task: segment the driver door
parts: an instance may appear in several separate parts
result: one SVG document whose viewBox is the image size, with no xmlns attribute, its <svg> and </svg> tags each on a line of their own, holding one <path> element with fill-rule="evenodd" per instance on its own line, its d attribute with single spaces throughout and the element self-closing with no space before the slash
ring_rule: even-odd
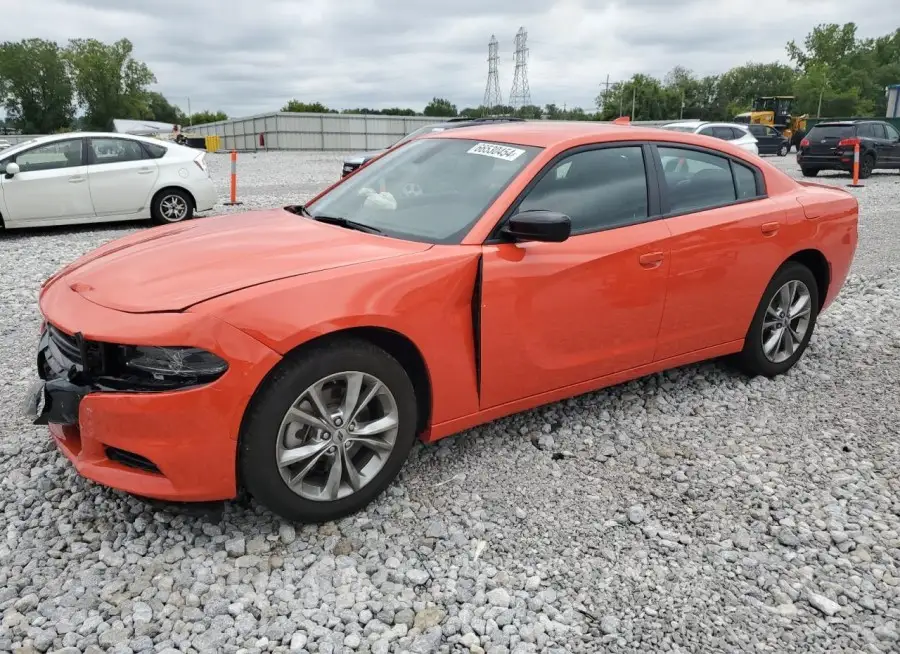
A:
<svg viewBox="0 0 900 654">
<path fill-rule="evenodd" d="M 84 158 L 84 139 L 72 138 L 40 145 L 22 152 L 4 161 L 4 165 L 10 162 L 18 163 L 20 171 L 12 177 L 0 174 L 0 185 L 5 206 L 4 219 L 8 225 L 23 226 L 69 222 L 81 222 L 92 219 L 95 215 L 88 184 L 87 168 Z"/>
<path fill-rule="evenodd" d="M 669 266 L 669 230 L 664 221 L 654 219 L 658 214 L 657 198 L 648 193 L 644 148 L 639 145 L 584 148 L 555 162 L 520 200 L 517 210 L 542 209 L 565 213 L 572 220 L 572 236 L 563 243 L 531 242 L 510 243 L 490 242 L 483 247 L 482 325 L 482 410 L 652 363 L 664 307 Z M 646 165 L 653 165 L 647 153 Z"/>
</svg>

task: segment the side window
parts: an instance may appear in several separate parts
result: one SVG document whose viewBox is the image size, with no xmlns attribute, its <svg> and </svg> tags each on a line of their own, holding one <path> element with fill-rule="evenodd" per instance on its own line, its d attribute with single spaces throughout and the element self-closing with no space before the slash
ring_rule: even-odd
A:
<svg viewBox="0 0 900 654">
<path fill-rule="evenodd" d="M 658 147 L 658 151 L 663 167 L 671 213 L 684 213 L 723 205 L 736 201 L 735 187 L 728 158 L 681 148 Z"/>
<path fill-rule="evenodd" d="M 45 144 L 20 153 L 13 159 L 19 166 L 21 172 L 28 172 L 59 169 L 83 166 L 83 139 L 71 139 Z"/>
<path fill-rule="evenodd" d="M 146 158 L 139 142 L 130 140 L 115 138 L 92 138 L 90 152 L 91 163 L 98 165 L 134 161 Z"/>
<path fill-rule="evenodd" d="M 874 138 L 874 132 L 871 124 L 866 123 L 864 124 L 859 124 L 857 127 L 857 131 L 856 136 L 859 138 Z"/>
<path fill-rule="evenodd" d="M 739 200 L 754 198 L 758 195 L 756 183 L 756 177 L 751 169 L 736 162 L 732 162 L 733 167 L 734 179 L 737 190 L 737 196 Z"/>
<path fill-rule="evenodd" d="M 900 139 L 900 133 L 893 126 L 889 124 L 885 124 L 884 127 L 886 131 L 886 135 L 889 140 L 895 140 Z"/>
<path fill-rule="evenodd" d="M 879 139 L 885 139 L 887 138 L 884 126 L 882 124 L 874 123 L 871 126 L 873 133 L 874 138 Z"/>
<path fill-rule="evenodd" d="M 640 222 L 648 217 L 648 202 L 647 183 L 642 149 L 638 146 L 627 146 L 584 151 L 566 157 L 549 170 L 527 194 L 518 207 L 520 211 L 541 209 L 561 212 L 571 217 L 573 233 L 613 228 Z"/>
<path fill-rule="evenodd" d="M 766 131 L 765 135 L 771 137 L 776 137 L 781 135 L 774 129 L 770 127 L 766 127 Z"/>
<path fill-rule="evenodd" d="M 767 129 L 765 126 L 754 124 L 749 126 L 750 133 L 757 137 L 764 136 L 768 135 Z"/>
<path fill-rule="evenodd" d="M 733 140 L 735 137 L 732 128 L 725 126 L 718 126 L 714 128 L 714 133 L 713 135 L 717 138 L 728 141 L 729 140 Z"/>
<path fill-rule="evenodd" d="M 157 159 L 162 157 L 166 154 L 168 150 L 165 146 L 161 145 L 146 143 L 141 143 L 144 149 L 147 153 L 150 158 Z"/>
<path fill-rule="evenodd" d="M 698 134 L 708 136 L 714 136 L 714 128 L 710 126 L 711 127 L 706 127 L 702 129 L 698 132 Z"/>
</svg>

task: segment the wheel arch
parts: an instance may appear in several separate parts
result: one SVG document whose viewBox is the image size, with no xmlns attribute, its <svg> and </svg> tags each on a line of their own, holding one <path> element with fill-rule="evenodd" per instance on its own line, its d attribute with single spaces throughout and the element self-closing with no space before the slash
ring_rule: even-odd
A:
<svg viewBox="0 0 900 654">
<path fill-rule="evenodd" d="M 175 190 L 183 192 L 190 198 L 194 208 L 196 208 L 197 204 L 196 198 L 190 190 L 183 186 L 179 186 L 174 184 L 169 184 L 157 190 L 151 197 L 150 203 L 151 211 L 153 205 L 157 200 L 160 195 L 167 191 Z"/>
<path fill-rule="evenodd" d="M 813 248 L 809 248 L 796 252 L 783 262 L 782 266 L 790 262 L 796 262 L 802 264 L 810 270 L 815 278 L 818 288 L 818 297 L 819 311 L 823 308 L 828 293 L 832 278 L 831 267 L 827 259 L 822 252 Z"/>
</svg>

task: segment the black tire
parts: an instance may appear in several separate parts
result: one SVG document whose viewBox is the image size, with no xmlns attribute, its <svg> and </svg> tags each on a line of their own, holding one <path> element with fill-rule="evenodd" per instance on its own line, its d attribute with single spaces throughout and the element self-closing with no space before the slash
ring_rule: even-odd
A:
<svg viewBox="0 0 900 654">
<path fill-rule="evenodd" d="M 160 225 L 172 224 L 192 219 L 194 210 L 194 203 L 192 197 L 186 191 L 175 188 L 167 188 L 160 191 L 155 195 L 151 203 L 151 216 L 154 223 Z M 173 207 L 182 207 L 184 212 L 173 213 Z"/>
<path fill-rule="evenodd" d="M 778 153 L 777 151 L 778 156 L 783 157 L 787 156 L 790 150 L 790 144 L 783 144 L 779 146 Z"/>
<path fill-rule="evenodd" d="M 408 375 L 400 363 L 385 351 L 365 341 L 348 339 L 286 358 L 259 388 L 244 420 L 239 441 L 238 462 L 242 486 L 253 498 L 269 510 L 289 521 L 312 523 L 332 521 L 359 511 L 381 494 L 398 475 L 416 438 L 418 412 L 415 391 Z M 276 460 L 276 450 L 281 424 L 288 410 L 304 391 L 319 380 L 343 371 L 356 371 L 373 375 L 389 389 L 395 400 L 398 413 L 398 429 L 394 446 L 382 468 L 361 488 L 345 497 L 331 501 L 308 499 L 294 492 L 282 478 Z"/>
<path fill-rule="evenodd" d="M 819 309 L 819 290 L 815 277 L 807 266 L 795 261 L 789 261 L 776 272 L 763 294 L 745 338 L 744 348 L 736 359 L 741 370 L 752 376 L 758 375 L 772 377 L 785 373 L 797 363 L 805 351 L 815 328 Z M 784 361 L 776 363 L 767 358 L 763 349 L 763 325 L 769 305 L 775 295 L 783 286 L 792 281 L 802 282 L 809 290 L 810 300 L 809 324 L 799 345 L 790 357 Z"/>
<path fill-rule="evenodd" d="M 818 175 L 820 169 L 812 168 L 801 168 L 802 175 L 805 177 L 814 177 Z"/>
<path fill-rule="evenodd" d="M 859 179 L 866 179 L 870 177 L 875 167 L 875 160 L 874 156 L 870 154 L 866 154 L 861 159 L 859 167 Z"/>
</svg>

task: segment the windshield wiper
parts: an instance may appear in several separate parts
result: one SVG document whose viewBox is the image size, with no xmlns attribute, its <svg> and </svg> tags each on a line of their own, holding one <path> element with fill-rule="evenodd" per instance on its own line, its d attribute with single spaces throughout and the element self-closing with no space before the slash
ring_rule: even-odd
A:
<svg viewBox="0 0 900 654">
<path fill-rule="evenodd" d="M 284 210 L 294 214 L 303 215 L 311 217 L 311 215 L 304 205 L 291 205 L 284 207 Z"/>
<path fill-rule="evenodd" d="M 342 217 L 322 215 L 311 216 L 313 220 L 329 224 L 337 225 L 346 228 L 368 233 L 379 234 L 383 231 L 375 227 L 354 221 Z"/>
</svg>

